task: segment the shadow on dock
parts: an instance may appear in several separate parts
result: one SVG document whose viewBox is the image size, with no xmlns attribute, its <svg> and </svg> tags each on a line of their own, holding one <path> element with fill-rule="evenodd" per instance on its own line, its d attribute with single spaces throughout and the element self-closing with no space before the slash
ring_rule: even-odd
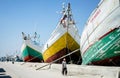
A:
<svg viewBox="0 0 120 78">
<path fill-rule="evenodd" d="M 0 68 L 0 78 L 13 78 L 10 76 L 5 74 L 6 71 L 2 68 Z"/>
<path fill-rule="evenodd" d="M 2 68 L 0 68 L 0 73 L 3 72 L 7 72 Z"/>
</svg>

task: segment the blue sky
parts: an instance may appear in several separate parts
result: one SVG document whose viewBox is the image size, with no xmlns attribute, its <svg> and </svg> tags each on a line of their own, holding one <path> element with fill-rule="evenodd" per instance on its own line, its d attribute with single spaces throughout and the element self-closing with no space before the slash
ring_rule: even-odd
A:
<svg viewBox="0 0 120 78">
<path fill-rule="evenodd" d="M 17 50 L 19 53 L 22 45 L 22 37 L 21 32 L 25 32 L 27 34 L 32 34 L 36 31 L 39 35 L 40 33 L 40 40 L 41 44 L 43 44 L 49 39 L 50 35 L 54 29 L 55 29 L 57 24 L 61 17 L 61 14 L 58 12 L 61 12 L 62 8 L 62 3 L 68 4 L 66 3 L 70 2 L 71 3 L 72 13 L 73 13 L 73 17 L 76 23 L 76 25 L 79 31 L 80 36 L 84 28 L 84 26 L 88 18 L 91 13 L 97 6 L 97 4 L 101 1 L 99 0 L 0 0 L 0 56 L 4 56 L 8 54 L 8 55 L 15 54 Z"/>
</svg>

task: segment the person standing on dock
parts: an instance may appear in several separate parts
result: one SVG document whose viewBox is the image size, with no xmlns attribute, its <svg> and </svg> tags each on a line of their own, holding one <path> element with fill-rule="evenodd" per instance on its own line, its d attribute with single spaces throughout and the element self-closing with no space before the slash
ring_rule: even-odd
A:
<svg viewBox="0 0 120 78">
<path fill-rule="evenodd" d="M 62 62 L 62 73 L 63 75 L 67 75 L 67 70 L 66 59 L 64 58 Z"/>
</svg>

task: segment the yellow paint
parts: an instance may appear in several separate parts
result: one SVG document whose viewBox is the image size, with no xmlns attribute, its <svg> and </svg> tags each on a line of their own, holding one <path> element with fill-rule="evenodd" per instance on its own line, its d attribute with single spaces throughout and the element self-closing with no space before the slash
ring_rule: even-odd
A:
<svg viewBox="0 0 120 78">
<path fill-rule="evenodd" d="M 58 52 L 64 48 L 66 48 L 66 44 L 68 41 L 68 48 L 72 51 L 79 48 L 80 47 L 78 43 L 76 43 L 76 41 L 67 33 L 64 34 L 64 35 L 60 37 L 57 41 L 48 48 L 43 54 L 44 61 L 45 61 L 49 58 L 54 55 Z M 66 43 L 66 39 L 67 37 L 67 41 Z"/>
</svg>

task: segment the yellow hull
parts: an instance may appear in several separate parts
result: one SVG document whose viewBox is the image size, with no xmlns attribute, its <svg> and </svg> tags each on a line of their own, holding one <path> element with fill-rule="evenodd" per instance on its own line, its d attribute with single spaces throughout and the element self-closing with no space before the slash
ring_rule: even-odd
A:
<svg viewBox="0 0 120 78">
<path fill-rule="evenodd" d="M 60 57 L 55 58 L 53 57 L 58 55 L 58 52 L 60 54 L 59 52 L 65 48 L 66 48 L 66 43 L 67 45 L 68 43 L 68 48 L 67 48 L 69 51 L 73 51 L 81 47 L 80 46 L 74 39 L 74 38 L 71 37 L 69 33 L 65 32 L 67 33 L 64 34 L 55 42 L 49 47 L 48 46 L 48 50 L 47 48 L 43 54 L 43 57 L 45 62 L 49 62 L 53 61 L 58 58 Z M 80 54 L 80 52 L 78 52 L 78 57 Z M 62 54 L 66 54 L 67 53 L 62 53 L 61 55 L 64 56 Z M 47 59 L 52 59 L 50 61 Z"/>
</svg>

